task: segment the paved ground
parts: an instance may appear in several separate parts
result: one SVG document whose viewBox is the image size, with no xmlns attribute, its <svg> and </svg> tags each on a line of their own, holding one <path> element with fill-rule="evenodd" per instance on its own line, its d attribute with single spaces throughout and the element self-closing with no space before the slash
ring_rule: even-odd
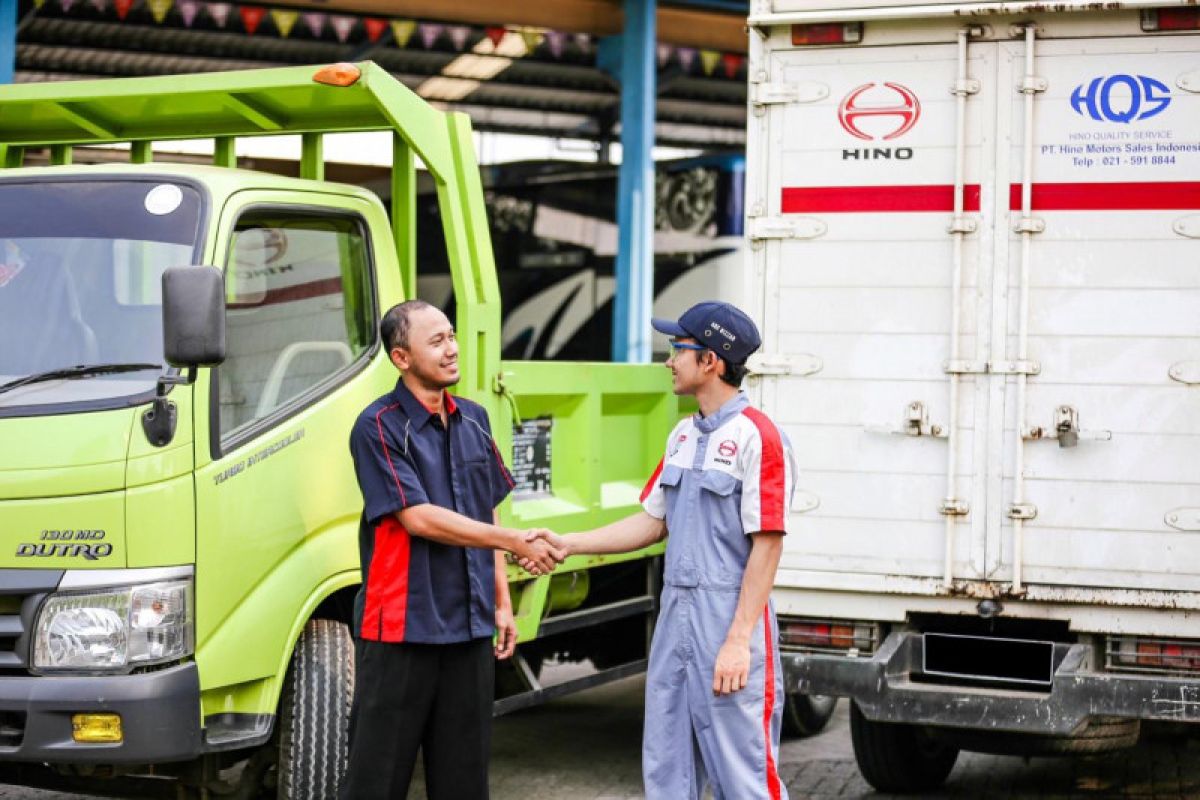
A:
<svg viewBox="0 0 1200 800">
<path fill-rule="evenodd" d="M 501 718 L 496 722 L 492 772 L 493 800 L 631 800 L 641 798 L 640 761 L 642 679 L 634 678 Z M 1200 739 L 1161 738 L 1149 741 L 1132 750 L 1097 758 L 1036 759 L 963 754 L 943 791 L 922 800 L 949 798 L 1038 798 L 1042 800 L 1094 800 L 1114 798 L 1153 800 L 1200 798 Z M 781 749 L 781 774 L 793 799 L 886 798 L 873 793 L 857 772 L 850 745 L 847 704 L 843 701 L 826 731 L 813 739 L 785 741 Z M 1 800 L 80 800 L 80 796 L 0 786 Z M 425 800 L 419 787 L 412 792 L 409 800 Z"/>
</svg>

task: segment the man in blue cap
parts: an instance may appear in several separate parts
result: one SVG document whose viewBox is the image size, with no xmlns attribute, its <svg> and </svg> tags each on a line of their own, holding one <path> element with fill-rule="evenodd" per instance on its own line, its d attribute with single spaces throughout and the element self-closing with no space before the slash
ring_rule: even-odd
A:
<svg viewBox="0 0 1200 800">
<path fill-rule="evenodd" d="M 651 648 L 647 680 L 643 756 L 644 781 L 647 800 L 699 798 L 710 781 L 716 798 L 780 800 L 788 795 L 779 778 L 776 761 L 782 717 L 783 687 L 777 644 L 779 632 L 769 598 L 780 557 L 796 470 L 790 444 L 776 425 L 751 405 L 739 388 L 746 373 L 746 359 L 762 344 L 758 329 L 746 314 L 726 302 L 705 302 L 691 308 L 677 321 L 653 319 L 653 328 L 671 337 L 672 353 L 665 365 L 672 371 L 674 393 L 695 396 L 700 412 L 676 425 L 666 444 L 666 453 L 641 494 L 642 512 L 595 530 L 561 537 L 545 532 L 538 534 L 564 553 L 606 554 L 636 550 L 669 536 L 659 617 Z"/>
</svg>

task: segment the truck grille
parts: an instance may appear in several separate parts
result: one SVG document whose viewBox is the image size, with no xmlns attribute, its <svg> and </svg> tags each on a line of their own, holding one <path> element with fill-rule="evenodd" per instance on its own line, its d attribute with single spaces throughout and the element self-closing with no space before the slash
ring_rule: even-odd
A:
<svg viewBox="0 0 1200 800">
<path fill-rule="evenodd" d="M 0 675 L 25 671 L 28 650 L 26 632 L 26 625 L 21 613 L 25 598 L 19 595 L 0 595 Z M 5 726 L 4 720 L 0 718 L 0 742 L 4 742 L 5 736 L 3 730 Z"/>
</svg>

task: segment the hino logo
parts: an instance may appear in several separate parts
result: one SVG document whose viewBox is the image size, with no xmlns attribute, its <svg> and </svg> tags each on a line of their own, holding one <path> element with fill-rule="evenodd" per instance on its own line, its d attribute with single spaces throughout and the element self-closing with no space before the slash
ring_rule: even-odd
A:
<svg viewBox="0 0 1200 800">
<path fill-rule="evenodd" d="M 838 108 L 838 118 L 843 129 L 857 138 L 868 141 L 879 139 L 892 140 L 902 136 L 912 129 L 920 118 L 921 110 L 920 102 L 912 90 L 900 84 L 886 82 L 881 85 L 889 92 L 876 88 L 881 84 L 869 83 L 857 87 L 844 97 Z M 875 118 L 893 118 L 895 123 L 889 132 L 875 135 L 888 130 L 887 126 L 876 124 L 867 125 L 871 132 L 864 131 L 860 126 L 861 122 Z M 862 95 L 875 90 L 868 99 L 875 102 L 861 102 Z"/>
<path fill-rule="evenodd" d="M 842 160 L 910 160 L 913 156 L 913 149 L 907 148 L 877 148 L 843 149 L 842 154 Z"/>
</svg>

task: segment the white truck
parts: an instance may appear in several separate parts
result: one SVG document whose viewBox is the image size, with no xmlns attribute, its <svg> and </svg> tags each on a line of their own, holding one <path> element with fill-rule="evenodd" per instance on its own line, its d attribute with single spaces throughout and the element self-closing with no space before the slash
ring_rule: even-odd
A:
<svg viewBox="0 0 1200 800">
<path fill-rule="evenodd" d="M 789 690 L 850 697 L 853 746 L 862 775 L 880 791 L 925 792 L 945 781 L 960 750 L 1033 754 L 1104 751 L 1134 744 L 1144 720 L 1200 723 L 1200 6 L 1177 1 L 891 3 L 887 0 L 752 0 L 746 231 L 751 247 L 746 290 L 765 334 L 751 393 L 792 439 L 801 469 L 775 595 Z"/>
</svg>

